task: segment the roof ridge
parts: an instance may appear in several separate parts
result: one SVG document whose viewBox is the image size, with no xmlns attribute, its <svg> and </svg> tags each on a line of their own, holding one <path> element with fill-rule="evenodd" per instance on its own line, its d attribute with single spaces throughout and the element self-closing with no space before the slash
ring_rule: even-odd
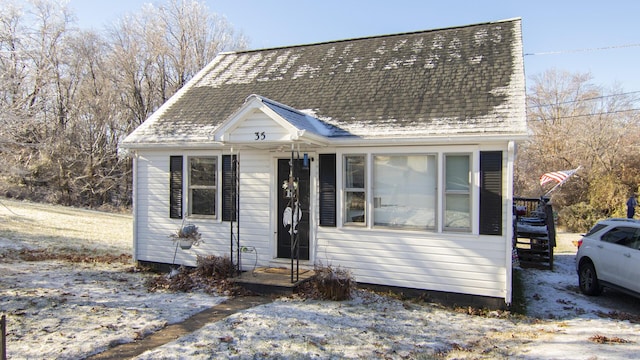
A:
<svg viewBox="0 0 640 360">
<path fill-rule="evenodd" d="M 262 95 L 256 94 L 252 94 L 252 96 L 254 95 L 259 98 L 264 102 L 265 101 L 274 105 L 282 108 L 287 110 L 295 112 L 301 115 L 308 115 L 300 110 L 293 107 L 266 97 Z"/>
<path fill-rule="evenodd" d="M 299 44 L 278 46 L 272 47 L 252 49 L 232 51 L 220 52 L 219 55 L 245 54 L 250 53 L 257 52 L 305 47 L 321 45 L 334 44 L 363 40 L 409 35 L 413 35 L 423 33 L 428 33 L 438 31 L 458 29 L 494 24 L 511 22 L 521 20 L 521 17 L 516 17 L 501 20 L 482 22 L 473 24 L 461 25 L 446 27 L 421 30 L 387 34 L 355 37 L 335 40 Z"/>
<path fill-rule="evenodd" d="M 326 123 L 325 121 L 315 116 L 301 110 L 293 107 L 258 94 L 253 94 L 248 97 L 249 98 L 253 97 L 257 98 L 264 103 L 280 108 L 284 110 L 292 112 L 308 120 L 310 125 L 314 128 L 315 132 L 323 136 L 330 136 L 331 131 L 330 130 L 331 125 Z"/>
</svg>

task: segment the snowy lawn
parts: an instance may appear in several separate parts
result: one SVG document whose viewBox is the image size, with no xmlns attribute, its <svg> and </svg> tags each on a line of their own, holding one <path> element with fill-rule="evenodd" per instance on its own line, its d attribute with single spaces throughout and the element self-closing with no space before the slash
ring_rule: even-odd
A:
<svg viewBox="0 0 640 360">
<path fill-rule="evenodd" d="M 272 303 L 243 311 L 165 345 L 140 355 L 139 359 L 214 359 L 385 358 L 397 359 L 416 358 L 624 359 L 637 357 L 640 352 L 640 301 L 619 293 L 607 292 L 596 299 L 579 294 L 574 266 L 575 247 L 570 243 L 579 236 L 564 233 L 560 238 L 554 271 L 519 269 L 525 288 L 528 316 L 511 315 L 500 312 L 484 312 L 479 316 L 474 309 L 451 309 L 436 305 L 399 300 L 358 290 L 353 300 L 337 302 L 282 298 Z M 117 343 L 132 341 L 220 302 L 225 298 L 199 293 L 149 293 L 143 285 L 149 274 L 137 272 L 121 253 L 129 253 L 131 245 L 130 217 L 1 200 L 11 211 L 0 205 L 0 310 L 8 318 L 8 350 L 10 359 L 81 359 Z M 100 255 L 104 256 L 88 262 L 70 262 L 57 260 L 21 261 L 16 251 L 26 248 L 79 254 L 83 256 Z"/>
<path fill-rule="evenodd" d="M 62 207 L 16 202 L 2 199 L 0 207 L 0 313 L 7 316 L 7 350 L 9 359 L 81 359 L 104 350 L 115 344 L 133 341 L 158 330 L 169 324 L 181 321 L 196 313 L 222 302 L 226 298 L 199 293 L 148 292 L 144 285 L 145 280 L 153 274 L 137 272 L 130 259 L 131 247 L 131 217 Z M 24 261 L 23 257 L 41 258 L 53 253 L 62 254 L 64 258 L 75 258 L 74 262 L 62 260 Z"/>
<path fill-rule="evenodd" d="M 366 359 L 377 358 L 400 359 L 479 359 L 511 358 L 516 359 L 626 359 L 637 358 L 640 351 L 640 303 L 635 299 L 621 294 L 608 292 L 595 299 L 578 294 L 574 264 L 575 249 L 568 246 L 556 258 L 555 271 L 526 269 L 521 271 L 524 282 L 528 285 L 525 295 L 527 299 L 529 316 L 512 316 L 499 312 L 489 312 L 481 316 L 472 314 L 474 309 L 448 309 L 438 305 L 401 301 L 359 290 L 354 300 L 341 302 L 309 301 L 286 298 L 233 315 L 220 322 L 209 324 L 200 330 L 175 341 L 140 355 L 137 359 L 308 359 Z M 569 246 L 571 237 L 564 237 Z"/>
</svg>

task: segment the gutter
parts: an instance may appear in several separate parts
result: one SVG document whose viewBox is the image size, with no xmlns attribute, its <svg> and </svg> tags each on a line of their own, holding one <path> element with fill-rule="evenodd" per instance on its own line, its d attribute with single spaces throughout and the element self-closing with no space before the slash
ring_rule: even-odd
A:
<svg viewBox="0 0 640 360">
<path fill-rule="evenodd" d="M 493 142 L 498 143 L 513 141 L 517 142 L 527 140 L 529 136 L 521 133 L 513 134 L 487 135 L 452 135 L 440 136 L 385 138 L 366 138 L 350 136 L 340 137 L 326 137 L 317 135 L 303 130 L 291 138 L 291 143 L 302 142 L 308 142 L 320 146 L 340 146 L 344 147 L 379 146 L 418 145 L 447 145 L 456 144 L 461 145 Z M 182 141 L 161 142 L 121 143 L 119 147 L 124 150 L 133 150 L 156 149 L 160 148 L 167 149 L 205 149 L 220 148 L 246 144 L 240 142 L 236 143 L 219 141 L 196 142 L 187 140 L 180 140 Z M 281 141 L 271 145 L 285 145 Z"/>
</svg>

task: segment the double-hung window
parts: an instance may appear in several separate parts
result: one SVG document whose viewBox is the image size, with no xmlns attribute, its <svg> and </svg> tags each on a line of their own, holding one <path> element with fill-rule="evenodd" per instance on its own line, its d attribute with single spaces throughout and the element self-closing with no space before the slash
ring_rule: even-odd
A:
<svg viewBox="0 0 640 360">
<path fill-rule="evenodd" d="M 358 224 L 362 225 L 366 224 L 365 220 L 366 210 L 366 193 L 365 189 L 366 169 L 366 159 L 365 155 L 346 155 L 344 158 L 344 194 L 345 198 L 344 221 L 345 224 Z"/>
<path fill-rule="evenodd" d="M 217 157 L 190 157 L 189 159 L 188 208 L 188 214 L 202 216 L 216 216 L 217 192 Z"/>
<path fill-rule="evenodd" d="M 444 195 L 444 230 L 470 231 L 471 227 L 471 183 L 470 160 L 470 155 L 466 154 L 445 154 Z"/>
</svg>

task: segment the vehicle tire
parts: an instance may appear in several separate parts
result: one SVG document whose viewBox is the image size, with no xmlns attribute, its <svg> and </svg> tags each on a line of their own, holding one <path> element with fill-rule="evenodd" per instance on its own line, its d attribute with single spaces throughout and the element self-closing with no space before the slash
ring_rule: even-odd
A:
<svg viewBox="0 0 640 360">
<path fill-rule="evenodd" d="M 584 294 L 592 296 L 594 295 L 598 295 L 602 293 L 602 288 L 599 282 L 595 269 L 594 265 L 589 261 L 585 261 L 580 264 L 578 273 L 579 277 L 579 285 L 580 289 Z"/>
</svg>

